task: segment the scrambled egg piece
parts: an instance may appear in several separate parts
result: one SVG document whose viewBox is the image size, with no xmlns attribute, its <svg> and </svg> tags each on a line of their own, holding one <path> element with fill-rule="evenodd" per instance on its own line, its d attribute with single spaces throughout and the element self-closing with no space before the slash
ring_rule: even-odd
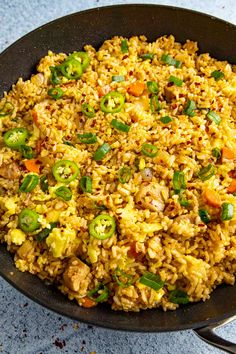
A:
<svg viewBox="0 0 236 354">
<path fill-rule="evenodd" d="M 76 237 L 76 231 L 72 229 L 68 229 L 61 230 L 57 228 L 54 228 L 46 240 L 46 243 L 53 255 L 53 256 L 57 258 L 63 256 L 64 253 L 69 244 L 70 243 L 74 241 Z"/>
<path fill-rule="evenodd" d="M 18 229 L 11 229 L 9 233 L 9 237 L 12 243 L 14 243 L 16 245 L 22 245 L 25 240 L 26 240 L 26 236 L 24 232 L 22 230 Z"/>
</svg>

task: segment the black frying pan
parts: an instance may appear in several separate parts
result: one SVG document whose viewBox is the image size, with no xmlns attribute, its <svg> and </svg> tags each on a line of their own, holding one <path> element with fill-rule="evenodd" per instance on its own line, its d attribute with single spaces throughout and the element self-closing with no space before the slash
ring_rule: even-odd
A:
<svg viewBox="0 0 236 354">
<path fill-rule="evenodd" d="M 47 51 L 50 49 L 56 52 L 70 52 L 81 49 L 84 45 L 89 43 L 98 48 L 104 40 L 116 35 L 128 36 L 143 34 L 151 41 L 164 34 L 173 34 L 177 41 L 183 42 L 188 38 L 199 42 L 201 52 L 209 52 L 218 59 L 225 59 L 232 63 L 236 63 L 235 53 L 236 41 L 236 26 L 206 15 L 192 11 L 178 8 L 154 5 L 121 5 L 94 9 L 64 17 L 37 29 L 16 42 L 3 52 L 0 56 L 0 97 L 4 90 L 8 90 L 18 77 L 28 78 L 33 72 L 40 58 L 46 55 Z M 0 273 L 6 280 L 20 291 L 38 303 L 56 312 L 74 319 L 96 325 L 114 329 L 145 332 L 156 332 L 189 329 L 195 329 L 196 333 L 205 340 L 231 353 L 236 353 L 236 345 L 217 337 L 214 333 L 214 329 L 218 326 L 233 319 L 236 314 L 236 286 L 221 286 L 214 291 L 209 301 L 190 304 L 172 312 L 165 312 L 155 309 L 133 313 L 115 312 L 105 305 L 90 309 L 81 308 L 69 300 L 52 287 L 46 286 L 38 278 L 26 273 L 22 273 L 15 269 L 11 256 L 6 250 L 4 246 L 0 246 Z"/>
</svg>

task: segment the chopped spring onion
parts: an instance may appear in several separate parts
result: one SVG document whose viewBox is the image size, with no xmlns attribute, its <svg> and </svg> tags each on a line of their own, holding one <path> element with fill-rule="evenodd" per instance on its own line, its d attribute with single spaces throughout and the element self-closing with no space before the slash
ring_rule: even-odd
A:
<svg viewBox="0 0 236 354">
<path fill-rule="evenodd" d="M 198 213 L 201 219 L 201 221 L 205 223 L 206 224 L 208 224 L 211 220 L 209 213 L 208 214 L 207 210 L 203 209 L 199 209 Z"/>
<path fill-rule="evenodd" d="M 189 202 L 185 197 L 181 196 L 180 196 L 179 200 L 179 204 L 184 207 L 187 208 L 188 208 L 190 203 Z"/>
<path fill-rule="evenodd" d="M 133 284 L 133 279 L 132 275 L 128 274 L 120 269 L 121 268 L 117 267 L 113 275 L 113 277 L 116 282 L 121 288 L 126 288 Z"/>
<path fill-rule="evenodd" d="M 63 144 L 74 147 L 76 146 L 69 141 L 70 140 L 63 139 Z"/>
<path fill-rule="evenodd" d="M 94 108 L 90 105 L 86 103 L 84 103 L 83 105 L 82 103 L 81 110 L 82 108 L 82 112 L 86 117 L 90 118 L 93 118 L 95 116 L 95 112 Z"/>
<path fill-rule="evenodd" d="M 148 272 L 144 274 L 139 280 L 140 283 L 145 285 L 157 291 L 164 287 L 165 282 L 161 280 L 160 276 L 153 273 Z"/>
<path fill-rule="evenodd" d="M 101 214 L 99 215 L 93 219 L 89 225 L 89 235 L 93 237 L 100 240 L 104 240 L 111 237 L 114 233 L 116 228 L 116 223 L 114 217 L 113 217 L 108 214 Z"/>
<path fill-rule="evenodd" d="M 163 124 L 167 124 L 173 121 L 173 119 L 172 118 L 168 116 L 163 116 L 165 117 L 161 117 L 160 120 Z"/>
<path fill-rule="evenodd" d="M 54 87 L 56 88 L 52 88 L 48 90 L 48 95 L 55 100 L 56 100 L 60 99 L 63 95 L 63 90 L 59 87 Z"/>
<path fill-rule="evenodd" d="M 28 159 L 32 159 L 34 157 L 34 153 L 32 147 L 25 145 L 21 145 L 19 148 L 19 150 L 22 154 L 23 158 Z"/>
<path fill-rule="evenodd" d="M 40 242 L 41 242 L 47 238 L 53 229 L 57 227 L 58 225 L 58 223 L 57 222 L 53 222 L 51 223 L 50 224 L 50 228 L 45 228 L 37 234 L 35 236 L 36 240 Z"/>
<path fill-rule="evenodd" d="M 131 177 L 131 169 L 129 167 L 125 166 L 124 166 L 119 170 L 118 174 L 118 178 L 119 182 L 123 184 L 127 183 L 130 179 Z"/>
<path fill-rule="evenodd" d="M 32 210 L 27 208 L 25 208 L 20 212 L 19 217 L 19 226 L 21 230 L 27 233 L 29 232 L 33 232 L 34 231 L 40 227 L 40 225 L 38 221 L 39 217 L 39 214 Z"/>
<path fill-rule="evenodd" d="M 212 76 L 215 80 L 216 81 L 220 80 L 220 79 L 224 78 L 224 73 L 218 70 L 213 71 L 211 74 L 211 78 Z"/>
<path fill-rule="evenodd" d="M 111 126 L 118 130 L 120 130 L 120 131 L 128 133 L 130 129 L 130 126 L 125 124 L 121 122 L 116 119 L 113 119 L 111 122 Z"/>
<path fill-rule="evenodd" d="M 179 78 L 171 75 L 169 78 L 169 82 L 171 82 L 175 84 L 176 86 L 181 87 L 183 83 L 183 82 L 184 81 Z"/>
<path fill-rule="evenodd" d="M 154 157 L 157 156 L 158 152 L 158 148 L 155 146 L 151 144 L 146 143 L 148 144 L 143 144 L 141 148 L 141 152 L 146 156 L 150 157 Z"/>
<path fill-rule="evenodd" d="M 212 154 L 217 160 L 220 159 L 221 155 L 221 150 L 219 148 L 216 148 L 212 149 Z"/>
<path fill-rule="evenodd" d="M 99 283 L 96 287 L 88 292 L 88 297 L 92 300 L 96 302 L 102 302 L 107 300 L 109 295 L 109 291 L 107 287 L 108 286 L 102 285 L 104 284 Z"/>
<path fill-rule="evenodd" d="M 93 144 L 97 142 L 97 136 L 93 133 L 86 133 L 82 134 L 77 134 L 77 136 L 80 142 L 82 143 L 89 144 Z"/>
<path fill-rule="evenodd" d="M 12 115 L 12 114 L 14 110 L 14 105 L 9 101 L 5 101 L 3 105 L 0 106 L 0 118 L 3 117 Z"/>
<path fill-rule="evenodd" d="M 55 192 L 55 194 L 58 198 L 59 197 L 64 200 L 67 201 L 71 200 L 72 196 L 72 192 L 71 191 L 68 187 L 62 186 L 58 188 L 57 188 Z"/>
<path fill-rule="evenodd" d="M 23 192 L 28 193 L 34 190 L 37 186 L 39 182 L 39 178 L 38 175 L 34 174 L 28 174 L 24 179 L 19 189 L 20 192 Z"/>
<path fill-rule="evenodd" d="M 223 203 L 221 206 L 221 220 L 224 221 L 231 220 L 233 218 L 234 214 L 234 208 L 233 204 L 229 203 Z"/>
<path fill-rule="evenodd" d="M 187 304 L 189 301 L 188 295 L 184 291 L 176 289 L 170 292 L 169 297 L 170 302 L 177 304 Z"/>
<path fill-rule="evenodd" d="M 91 177 L 87 176 L 83 176 L 80 180 L 79 185 L 80 183 L 80 188 L 81 188 L 83 192 L 92 193 L 92 181 Z"/>
<path fill-rule="evenodd" d="M 159 86 L 157 82 L 153 81 L 148 81 L 147 84 L 148 91 L 153 94 L 157 94 L 159 91 Z"/>
<path fill-rule="evenodd" d="M 122 75 L 116 75 L 112 76 L 112 81 L 115 82 L 121 82 L 125 81 L 125 77 Z"/>
<path fill-rule="evenodd" d="M 128 53 L 129 51 L 128 44 L 127 40 L 122 40 L 121 43 L 121 51 L 124 55 L 124 53 Z"/>
<path fill-rule="evenodd" d="M 183 189 L 186 189 L 186 185 L 185 181 L 184 172 L 176 171 L 175 170 L 173 177 L 173 186 L 175 194 L 179 194 Z"/>
<path fill-rule="evenodd" d="M 155 94 L 154 93 L 150 99 L 150 108 L 152 113 L 155 113 L 160 111 L 162 107 L 161 106 L 160 101 L 159 103 L 158 96 Z"/>
<path fill-rule="evenodd" d="M 192 100 L 188 100 L 188 101 L 184 110 L 184 113 L 189 116 L 192 117 L 196 114 L 195 113 L 194 110 L 196 109 L 196 105 L 194 101 Z"/>
<path fill-rule="evenodd" d="M 93 159 L 96 161 L 101 161 L 105 156 L 111 149 L 110 145 L 107 143 L 105 143 L 97 149 L 94 154 Z"/>
<path fill-rule="evenodd" d="M 42 177 L 41 175 L 40 182 L 40 186 L 42 190 L 42 191 L 46 193 L 48 191 L 49 187 L 47 177 L 48 176 L 44 175 Z"/>
<path fill-rule="evenodd" d="M 152 60 L 154 58 L 154 54 L 152 53 L 146 53 L 141 55 L 140 56 L 140 57 L 143 61 L 148 60 Z"/>
<path fill-rule="evenodd" d="M 216 113 L 212 111 L 209 111 L 207 115 L 207 118 L 212 121 L 216 123 L 218 125 L 220 124 L 221 120 L 220 116 Z"/>
<path fill-rule="evenodd" d="M 161 58 L 161 62 L 162 61 L 166 64 L 175 66 L 176 68 L 180 68 L 182 64 L 182 62 L 173 58 L 168 54 L 163 54 Z"/>
<path fill-rule="evenodd" d="M 215 175 L 216 171 L 216 169 L 214 165 L 210 164 L 209 164 L 205 167 L 201 168 L 199 172 L 198 173 L 198 177 L 203 181 L 205 181 L 209 179 L 214 175 Z"/>
</svg>

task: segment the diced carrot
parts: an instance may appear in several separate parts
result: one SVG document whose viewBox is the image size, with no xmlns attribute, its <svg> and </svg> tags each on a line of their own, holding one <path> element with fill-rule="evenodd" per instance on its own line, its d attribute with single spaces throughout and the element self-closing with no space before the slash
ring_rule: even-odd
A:
<svg viewBox="0 0 236 354">
<path fill-rule="evenodd" d="M 97 304 L 96 302 L 92 300 L 88 297 L 87 296 L 81 299 L 81 306 L 87 308 L 95 307 Z"/>
<path fill-rule="evenodd" d="M 136 241 L 135 241 L 131 243 L 129 251 L 127 253 L 128 257 L 132 258 L 136 258 L 135 259 L 139 256 L 140 253 L 136 251 Z"/>
<path fill-rule="evenodd" d="M 222 150 L 222 161 L 227 160 L 234 160 L 236 157 L 235 152 L 231 149 L 227 147 L 223 147 Z"/>
<path fill-rule="evenodd" d="M 216 208 L 220 208 L 221 204 L 221 199 L 218 193 L 213 190 L 209 189 L 206 189 L 203 193 L 203 197 L 208 205 L 209 205 Z"/>
<path fill-rule="evenodd" d="M 39 128 L 39 125 L 37 111 L 36 113 L 33 109 L 32 114 L 32 118 L 35 125 Z"/>
<path fill-rule="evenodd" d="M 40 168 L 39 164 L 38 164 L 36 159 L 30 159 L 28 160 L 24 160 L 25 167 L 26 167 L 29 172 L 33 172 L 39 174 L 40 172 Z"/>
<path fill-rule="evenodd" d="M 145 84 L 140 82 L 135 82 L 131 84 L 130 84 L 127 90 L 128 92 L 129 93 L 134 96 L 137 97 L 141 96 L 143 93 L 145 88 Z"/>
<path fill-rule="evenodd" d="M 108 86 L 100 87 L 102 86 L 97 86 L 97 89 L 99 97 L 103 97 L 105 95 L 110 92 L 110 86 L 106 85 Z"/>
<path fill-rule="evenodd" d="M 229 192 L 227 193 L 235 193 L 236 191 L 236 180 L 233 180 L 228 187 L 227 191 Z"/>
<path fill-rule="evenodd" d="M 236 179 L 236 170 L 232 170 L 228 172 L 229 177 L 235 179 Z"/>
</svg>

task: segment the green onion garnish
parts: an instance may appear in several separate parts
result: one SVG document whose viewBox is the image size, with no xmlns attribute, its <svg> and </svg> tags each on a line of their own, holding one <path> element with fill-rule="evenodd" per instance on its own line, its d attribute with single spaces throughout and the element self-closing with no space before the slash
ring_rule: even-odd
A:
<svg viewBox="0 0 236 354">
<path fill-rule="evenodd" d="M 86 103 L 84 103 L 83 105 L 82 103 L 81 110 L 82 108 L 82 112 L 86 117 L 90 118 L 93 118 L 95 116 L 95 112 L 94 108 L 90 105 Z"/>
<path fill-rule="evenodd" d="M 123 123 L 115 119 L 114 118 L 111 122 L 111 126 L 118 130 L 120 130 L 120 131 L 128 133 L 130 129 L 130 126 Z"/>
<path fill-rule="evenodd" d="M 215 149 L 212 149 L 212 154 L 217 160 L 220 159 L 221 155 L 221 149 L 217 148 L 213 148 Z"/>
<path fill-rule="evenodd" d="M 68 187 L 62 186 L 58 188 L 57 188 L 55 192 L 55 194 L 58 198 L 59 197 L 64 200 L 67 201 L 71 200 L 72 196 L 72 192 L 71 191 Z"/>
<path fill-rule="evenodd" d="M 215 80 L 216 81 L 220 80 L 220 79 L 224 78 L 224 73 L 218 70 L 213 71 L 211 74 L 211 78 L 212 76 Z"/>
<path fill-rule="evenodd" d="M 169 82 L 171 82 L 175 84 L 175 85 L 179 87 L 182 86 L 183 82 L 184 81 L 179 78 L 171 75 L 169 78 Z"/>
<path fill-rule="evenodd" d="M 175 290 L 171 291 L 169 295 L 169 301 L 176 304 L 187 304 L 189 301 L 188 295 L 184 291 L 175 289 L 177 290 Z"/>
<path fill-rule="evenodd" d="M 163 116 L 165 117 L 161 117 L 160 120 L 163 124 L 167 124 L 173 121 L 173 119 L 172 118 L 168 116 Z"/>
<path fill-rule="evenodd" d="M 151 144 L 147 143 L 145 144 L 143 144 L 141 148 L 141 152 L 146 156 L 150 157 L 154 157 L 157 156 L 158 152 L 158 148 L 155 146 Z"/>
<path fill-rule="evenodd" d="M 83 192 L 92 193 L 92 181 L 91 177 L 87 176 L 83 176 L 80 180 L 79 185 L 80 183 L 80 188 L 81 188 Z"/>
<path fill-rule="evenodd" d="M 229 203 L 223 203 L 221 206 L 221 220 L 224 221 L 231 220 L 233 218 L 234 214 L 234 208 L 233 204 Z"/>
<path fill-rule="evenodd" d="M 129 51 L 128 44 L 127 40 L 122 40 L 121 43 L 121 52 L 124 53 L 128 53 Z"/>
<path fill-rule="evenodd" d="M 3 117 L 12 115 L 12 114 L 14 110 L 14 105 L 9 101 L 5 101 L 0 107 L 0 118 Z"/>
<path fill-rule="evenodd" d="M 128 274 L 123 271 L 118 267 L 117 267 L 113 275 L 113 277 L 116 282 L 121 288 L 126 288 L 133 284 L 133 279 L 132 275 Z"/>
<path fill-rule="evenodd" d="M 176 171 L 175 171 L 173 176 L 173 180 L 172 180 L 174 192 L 175 194 L 179 194 L 183 189 L 186 189 L 186 186 L 184 172 Z"/>
<path fill-rule="evenodd" d="M 125 77 L 122 75 L 116 75 L 112 76 L 112 81 L 115 82 L 121 82 L 125 81 Z"/>
<path fill-rule="evenodd" d="M 184 113 L 189 116 L 192 117 L 196 114 L 195 113 L 194 110 L 196 109 L 196 105 L 194 101 L 192 100 L 188 100 L 188 101 L 184 110 Z"/>
<path fill-rule="evenodd" d="M 105 156 L 111 149 L 110 145 L 107 143 L 105 143 L 97 149 L 94 154 L 93 159 L 96 161 L 101 161 Z"/>
<path fill-rule="evenodd" d="M 47 177 L 46 175 L 42 175 L 40 179 L 40 186 L 42 190 L 44 193 L 48 192 L 49 186 L 48 182 Z"/>
<path fill-rule="evenodd" d="M 175 66 L 176 68 L 180 68 L 182 64 L 182 62 L 173 58 L 168 54 L 163 54 L 161 58 L 162 61 L 166 64 Z"/>
<path fill-rule="evenodd" d="M 63 144 L 74 147 L 76 146 L 70 142 L 70 141 L 63 138 Z"/>
<path fill-rule="evenodd" d="M 56 88 L 52 88 L 48 90 L 48 95 L 55 100 L 56 100 L 60 99 L 63 95 L 63 90 L 59 87 L 54 87 Z"/>
<path fill-rule="evenodd" d="M 150 108 L 152 113 L 155 113 L 160 111 L 162 107 L 161 106 L 160 101 L 159 103 L 158 96 L 155 94 L 154 93 L 150 99 Z"/>
<path fill-rule="evenodd" d="M 208 224 L 209 223 L 211 219 L 209 213 L 208 214 L 207 210 L 203 209 L 199 209 L 198 213 L 203 223 L 204 222 L 206 224 Z"/>
<path fill-rule="evenodd" d="M 39 182 L 39 178 L 38 175 L 34 174 L 28 174 L 24 179 L 19 189 L 20 192 L 23 192 L 28 193 L 34 190 L 37 186 Z"/>
<path fill-rule="evenodd" d="M 48 237 L 52 230 L 58 226 L 58 223 L 57 222 L 53 222 L 51 223 L 50 224 L 50 228 L 45 228 L 37 234 L 34 236 L 38 242 L 41 242 Z"/>
<path fill-rule="evenodd" d="M 153 81 L 148 81 L 147 84 L 148 91 L 151 93 L 156 94 L 159 92 L 159 86 L 157 82 Z"/>
<path fill-rule="evenodd" d="M 188 208 L 190 203 L 189 202 L 185 197 L 181 196 L 179 199 L 179 204 L 184 207 L 187 208 Z"/>
<path fill-rule="evenodd" d="M 88 297 L 92 300 L 96 302 L 101 302 L 106 301 L 109 295 L 109 291 L 107 287 L 108 286 L 102 285 L 104 284 L 99 283 L 95 288 L 88 292 Z"/>
<path fill-rule="evenodd" d="M 32 147 L 25 145 L 21 145 L 19 148 L 19 150 L 22 154 L 23 158 L 28 159 L 32 159 L 34 157 L 34 153 Z"/>
<path fill-rule="evenodd" d="M 207 115 L 207 118 L 212 121 L 216 123 L 218 125 L 220 124 L 221 120 L 221 119 L 218 114 L 213 111 L 209 111 Z"/>
<path fill-rule="evenodd" d="M 214 165 L 210 164 L 209 164 L 205 167 L 201 168 L 199 172 L 198 173 L 198 177 L 203 181 L 205 181 L 209 179 L 214 175 L 215 175 L 216 171 L 216 169 Z"/>
<path fill-rule="evenodd" d="M 143 61 L 148 60 L 152 60 L 154 58 L 154 54 L 152 53 L 148 53 L 140 55 L 140 57 Z"/>
<path fill-rule="evenodd" d="M 165 282 L 161 280 L 160 276 L 153 273 L 148 272 L 144 274 L 139 280 L 140 283 L 145 285 L 157 291 L 164 287 Z"/>
<path fill-rule="evenodd" d="M 125 166 L 124 166 L 119 170 L 118 174 L 118 178 L 119 182 L 123 184 L 127 183 L 130 179 L 131 177 L 131 169 L 129 167 Z"/>
<path fill-rule="evenodd" d="M 93 133 L 85 133 L 83 134 L 77 134 L 78 138 L 81 143 L 89 144 L 93 144 L 97 142 L 97 136 Z"/>
</svg>

